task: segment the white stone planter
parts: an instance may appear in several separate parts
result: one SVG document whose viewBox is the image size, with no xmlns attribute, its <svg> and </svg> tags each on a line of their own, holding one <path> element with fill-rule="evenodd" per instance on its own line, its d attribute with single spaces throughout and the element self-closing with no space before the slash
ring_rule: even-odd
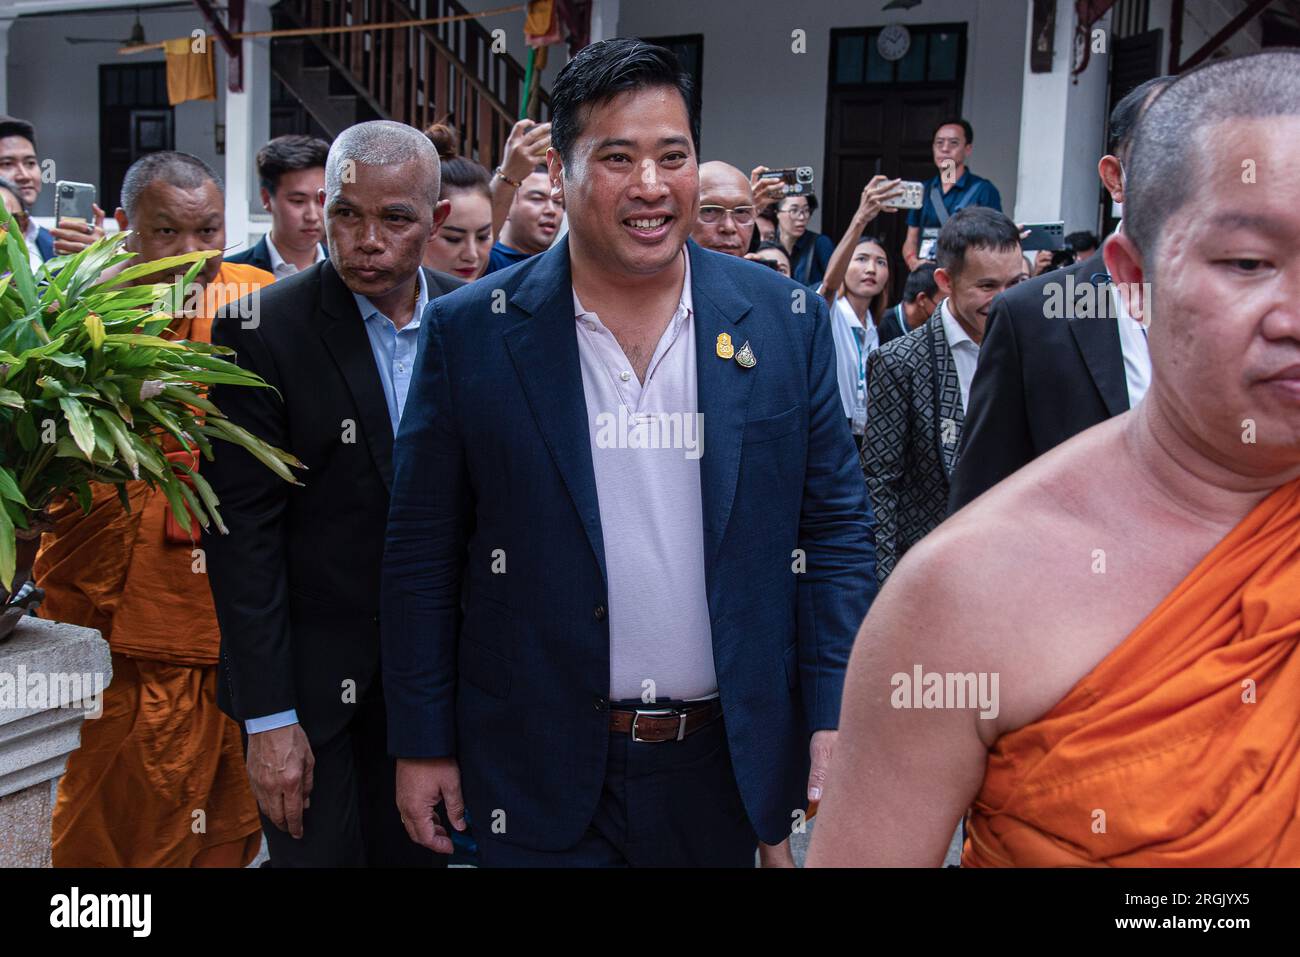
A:
<svg viewBox="0 0 1300 957">
<path fill-rule="evenodd" d="M 51 863 L 51 824 L 56 784 L 66 767 L 67 756 L 79 746 L 82 721 L 97 716 L 95 708 L 111 678 L 110 648 L 96 630 L 28 617 L 19 625 L 11 639 L 0 647 L 0 867 L 48 867 Z"/>
</svg>

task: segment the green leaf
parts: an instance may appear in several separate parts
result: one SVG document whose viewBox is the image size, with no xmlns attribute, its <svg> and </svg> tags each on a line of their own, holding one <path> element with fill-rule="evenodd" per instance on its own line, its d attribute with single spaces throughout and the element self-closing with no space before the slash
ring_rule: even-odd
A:
<svg viewBox="0 0 1300 957">
<path fill-rule="evenodd" d="M 35 285 L 25 244 L 15 230 L 6 231 L 4 243 L 9 256 L 8 265 L 13 277 L 14 284 L 18 291 L 25 311 L 31 312 L 37 308 L 38 302 Z"/>
<path fill-rule="evenodd" d="M 147 277 L 193 263 L 197 260 L 202 261 L 221 254 L 221 250 L 204 250 L 177 256 L 167 257 L 151 262 L 129 267 L 99 286 L 100 289 L 107 289 L 126 284 L 138 279 Z"/>
<path fill-rule="evenodd" d="M 77 399 L 69 397 L 59 397 L 59 405 L 68 421 L 71 432 L 77 446 L 85 455 L 88 460 L 92 458 L 92 454 L 95 448 L 95 438 L 93 426 L 89 414 L 81 403 Z"/>
<path fill-rule="evenodd" d="M 84 325 L 89 336 L 92 347 L 97 351 L 103 348 L 106 336 L 104 325 L 102 319 L 96 314 L 92 312 L 85 317 Z"/>
<path fill-rule="evenodd" d="M 8 467 L 0 466 L 0 497 L 17 503 L 26 508 L 28 504 L 19 487 L 15 476 Z"/>
<path fill-rule="evenodd" d="M 200 409 L 212 415 L 221 415 L 217 407 L 205 398 L 190 390 L 178 386 L 168 385 L 163 388 L 162 393 L 163 397 Z M 249 383 L 254 384 L 265 385 L 265 383 Z"/>
<path fill-rule="evenodd" d="M 159 484 L 171 507 L 175 518 L 185 532 L 193 534 L 188 510 L 177 488 L 181 483 L 173 474 L 167 478 L 162 479 Z"/>
<path fill-rule="evenodd" d="M 16 567 L 16 541 L 14 525 L 6 509 L 0 508 L 0 582 L 7 593 L 12 588 Z"/>
<path fill-rule="evenodd" d="M 219 502 L 209 483 L 198 471 L 190 471 L 190 477 L 210 516 L 221 534 L 228 534 L 228 530 L 221 518 L 218 509 Z"/>
<path fill-rule="evenodd" d="M 169 340 L 156 336 L 150 336 L 135 334 L 114 333 L 105 335 L 105 342 L 116 345 L 147 346 L 159 349 L 186 351 L 186 346 L 181 340 Z"/>
<path fill-rule="evenodd" d="M 16 430 L 20 444 L 24 450 L 30 452 L 36 448 L 38 439 L 34 416 L 30 411 L 17 417 Z"/>
<path fill-rule="evenodd" d="M 13 390 L 5 388 L 0 388 L 0 406 L 4 406 L 21 410 L 25 408 L 26 404 L 21 394 Z"/>
</svg>

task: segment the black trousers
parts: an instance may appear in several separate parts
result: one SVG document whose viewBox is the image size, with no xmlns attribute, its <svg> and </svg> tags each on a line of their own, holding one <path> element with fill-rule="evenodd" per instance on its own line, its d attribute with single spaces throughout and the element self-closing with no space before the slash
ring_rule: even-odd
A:
<svg viewBox="0 0 1300 957">
<path fill-rule="evenodd" d="M 310 806 L 304 813 L 303 836 L 299 840 L 279 829 L 263 814 L 261 818 L 272 867 L 445 867 L 448 859 L 410 841 L 395 803 L 395 761 L 387 755 L 386 720 L 382 695 L 375 688 L 357 707 L 357 714 L 345 728 L 328 740 L 309 740 L 315 760 Z"/>
<path fill-rule="evenodd" d="M 724 722 L 721 718 L 684 740 L 653 743 L 633 742 L 629 734 L 609 734 L 606 776 L 594 818 L 577 846 L 558 852 L 537 851 L 505 843 L 487 827 L 476 826 L 481 866 L 491 867 L 754 867 L 758 838 L 749 821 L 737 787 L 727 745 Z"/>
</svg>

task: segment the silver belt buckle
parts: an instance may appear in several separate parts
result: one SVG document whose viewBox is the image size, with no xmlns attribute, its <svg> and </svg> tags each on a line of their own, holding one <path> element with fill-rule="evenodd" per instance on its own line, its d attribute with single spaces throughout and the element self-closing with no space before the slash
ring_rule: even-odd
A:
<svg viewBox="0 0 1300 957">
<path fill-rule="evenodd" d="M 634 716 L 631 727 L 631 738 L 634 743 L 664 743 L 660 741 L 651 741 L 637 737 L 637 722 L 642 715 L 655 716 L 671 715 L 674 711 L 678 711 L 679 725 L 676 740 L 679 741 L 683 740 L 687 713 L 677 709 L 665 708 L 664 709 L 636 710 Z"/>
</svg>

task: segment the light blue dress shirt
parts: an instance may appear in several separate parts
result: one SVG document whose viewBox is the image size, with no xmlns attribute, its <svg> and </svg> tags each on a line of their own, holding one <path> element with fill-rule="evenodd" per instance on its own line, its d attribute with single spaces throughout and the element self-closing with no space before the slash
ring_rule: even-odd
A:
<svg viewBox="0 0 1300 957">
<path fill-rule="evenodd" d="M 417 274 L 420 291 L 411 321 L 400 330 L 368 298 L 353 292 L 368 337 L 388 408 L 394 436 L 397 432 L 408 391 L 417 350 L 418 333 L 429 298 L 425 277 L 422 268 Z M 247 720 L 246 733 L 254 734 L 298 723 L 295 709 Z"/>
</svg>

